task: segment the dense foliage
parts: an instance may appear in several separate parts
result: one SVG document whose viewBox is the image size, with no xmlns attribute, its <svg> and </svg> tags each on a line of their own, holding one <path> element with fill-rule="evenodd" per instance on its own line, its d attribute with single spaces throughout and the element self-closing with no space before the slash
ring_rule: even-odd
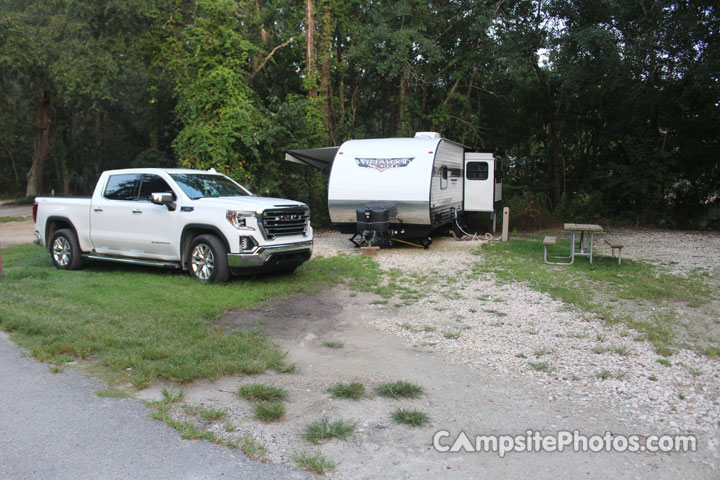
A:
<svg viewBox="0 0 720 480">
<path fill-rule="evenodd" d="M 322 174 L 282 161 L 283 149 L 336 145 L 349 138 L 411 136 L 416 130 L 432 131 L 475 148 L 500 149 L 506 153 L 506 199 L 515 210 L 528 210 L 528 206 L 577 220 L 622 219 L 626 222 L 719 228 L 720 157 L 720 18 L 716 3 L 709 0 L 469 0 L 435 1 L 313 0 L 0 0 L 0 194 L 33 196 L 39 193 L 87 193 L 101 170 L 129 166 L 187 166 L 225 171 L 260 194 L 286 196 L 310 202 L 317 222 L 323 222 L 326 180 Z"/>
</svg>

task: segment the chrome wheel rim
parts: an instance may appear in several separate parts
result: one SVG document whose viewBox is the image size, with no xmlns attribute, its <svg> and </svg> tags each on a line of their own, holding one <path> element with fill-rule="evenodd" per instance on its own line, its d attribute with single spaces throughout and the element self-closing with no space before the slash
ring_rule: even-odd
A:
<svg viewBox="0 0 720 480">
<path fill-rule="evenodd" d="M 65 237 L 61 236 L 54 241 L 53 246 L 53 257 L 56 263 L 60 266 L 64 267 L 69 265 L 71 256 L 71 249 L 69 241 Z"/>
<path fill-rule="evenodd" d="M 191 262 L 194 275 L 201 280 L 208 280 L 212 275 L 214 271 L 214 256 L 210 247 L 205 244 L 199 244 L 193 249 Z"/>
</svg>

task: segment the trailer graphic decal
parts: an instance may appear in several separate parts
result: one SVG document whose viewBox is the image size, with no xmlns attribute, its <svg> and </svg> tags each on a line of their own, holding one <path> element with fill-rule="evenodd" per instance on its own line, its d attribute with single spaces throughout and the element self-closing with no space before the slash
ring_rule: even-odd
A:
<svg viewBox="0 0 720 480">
<path fill-rule="evenodd" d="M 413 161 L 415 157 L 406 157 L 404 158 L 355 158 L 357 165 L 364 168 L 373 168 L 381 172 L 389 169 L 405 167 L 409 165 Z"/>
</svg>

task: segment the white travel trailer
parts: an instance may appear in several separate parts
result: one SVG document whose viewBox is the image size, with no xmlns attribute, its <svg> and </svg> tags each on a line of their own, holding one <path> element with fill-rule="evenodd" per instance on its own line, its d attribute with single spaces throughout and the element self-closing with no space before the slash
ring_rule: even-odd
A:
<svg viewBox="0 0 720 480">
<path fill-rule="evenodd" d="M 487 212 L 494 216 L 496 203 L 502 199 L 501 161 L 492 152 L 471 152 L 467 147 L 443 138 L 435 132 L 419 132 L 412 138 L 350 140 L 337 147 L 286 151 L 286 160 L 314 167 L 330 173 L 328 192 L 328 207 L 332 223 L 342 231 L 360 236 L 360 243 L 392 242 L 392 239 L 418 239 L 427 247 L 432 232 L 443 227 L 455 227 L 456 223 L 462 223 L 465 212 Z"/>
</svg>

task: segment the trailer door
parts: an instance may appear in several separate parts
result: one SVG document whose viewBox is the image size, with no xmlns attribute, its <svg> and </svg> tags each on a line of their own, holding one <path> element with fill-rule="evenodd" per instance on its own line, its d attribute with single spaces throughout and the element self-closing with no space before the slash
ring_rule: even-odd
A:
<svg viewBox="0 0 720 480">
<path fill-rule="evenodd" d="M 495 160 L 492 153 L 486 153 L 466 152 L 464 162 L 464 211 L 489 212 L 494 212 L 495 192 Z"/>
</svg>

